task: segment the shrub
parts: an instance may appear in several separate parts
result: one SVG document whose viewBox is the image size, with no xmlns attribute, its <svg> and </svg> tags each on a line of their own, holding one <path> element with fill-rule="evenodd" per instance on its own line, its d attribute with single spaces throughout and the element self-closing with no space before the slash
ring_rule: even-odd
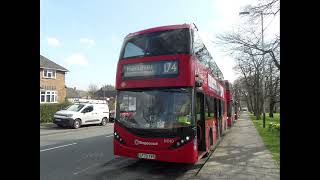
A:
<svg viewBox="0 0 320 180">
<path fill-rule="evenodd" d="M 273 131 L 271 130 L 275 129 L 279 131 L 280 131 L 280 123 L 278 123 L 270 122 L 269 125 L 269 130 Z"/>
<path fill-rule="evenodd" d="M 55 104 L 40 104 L 40 123 L 44 123 L 53 122 L 53 119 L 54 113 L 70 105 L 71 103 L 67 101 L 64 101 L 66 102 Z"/>
</svg>

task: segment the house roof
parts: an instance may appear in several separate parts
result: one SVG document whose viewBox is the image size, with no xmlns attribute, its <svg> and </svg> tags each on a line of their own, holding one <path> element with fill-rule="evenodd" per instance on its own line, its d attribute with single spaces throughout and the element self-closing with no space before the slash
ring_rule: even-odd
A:
<svg viewBox="0 0 320 180">
<path fill-rule="evenodd" d="M 68 70 L 65 68 L 59 65 L 45 57 L 41 55 L 40 56 L 40 68 L 46 68 L 53 69 L 61 71 L 63 71 L 67 72 Z"/>
</svg>

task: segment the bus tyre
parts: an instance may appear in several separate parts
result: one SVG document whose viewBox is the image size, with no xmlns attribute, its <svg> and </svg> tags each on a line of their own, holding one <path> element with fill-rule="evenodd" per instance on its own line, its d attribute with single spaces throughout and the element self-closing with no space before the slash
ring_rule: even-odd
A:
<svg viewBox="0 0 320 180">
<path fill-rule="evenodd" d="M 72 128 L 77 129 L 81 126 L 81 122 L 80 119 L 78 119 L 74 120 L 74 122 Z"/>
<path fill-rule="evenodd" d="M 101 126 L 105 126 L 107 124 L 108 120 L 108 118 L 104 117 L 101 122 L 100 124 Z"/>
</svg>

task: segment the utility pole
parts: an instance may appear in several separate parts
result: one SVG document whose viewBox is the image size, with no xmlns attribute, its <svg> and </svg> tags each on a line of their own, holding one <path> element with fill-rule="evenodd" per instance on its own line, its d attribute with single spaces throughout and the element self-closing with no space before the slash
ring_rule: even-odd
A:
<svg viewBox="0 0 320 180">
<path fill-rule="evenodd" d="M 260 11 L 261 16 L 261 20 L 262 36 L 262 48 L 263 52 L 262 55 L 263 67 L 262 82 L 262 94 L 263 100 L 262 104 L 263 108 L 263 128 L 265 128 L 265 68 L 264 53 L 264 39 L 263 30 L 264 32 L 263 25 L 263 13 L 264 12 Z"/>
</svg>

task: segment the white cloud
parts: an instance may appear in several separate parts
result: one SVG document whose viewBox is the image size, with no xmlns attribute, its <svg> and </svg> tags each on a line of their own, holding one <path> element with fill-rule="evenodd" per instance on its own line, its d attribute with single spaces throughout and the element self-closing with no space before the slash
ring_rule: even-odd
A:
<svg viewBox="0 0 320 180">
<path fill-rule="evenodd" d="M 88 61 L 84 55 L 77 53 L 75 54 L 73 54 L 66 59 L 65 61 L 67 65 L 73 65 L 88 66 Z"/>
<path fill-rule="evenodd" d="M 54 37 L 48 37 L 47 40 L 48 44 L 52 46 L 56 47 L 60 46 L 60 43 L 58 39 Z"/>
<path fill-rule="evenodd" d="M 80 43 L 89 45 L 90 46 L 91 46 L 95 45 L 95 41 L 93 39 L 85 38 L 80 38 Z"/>
</svg>

